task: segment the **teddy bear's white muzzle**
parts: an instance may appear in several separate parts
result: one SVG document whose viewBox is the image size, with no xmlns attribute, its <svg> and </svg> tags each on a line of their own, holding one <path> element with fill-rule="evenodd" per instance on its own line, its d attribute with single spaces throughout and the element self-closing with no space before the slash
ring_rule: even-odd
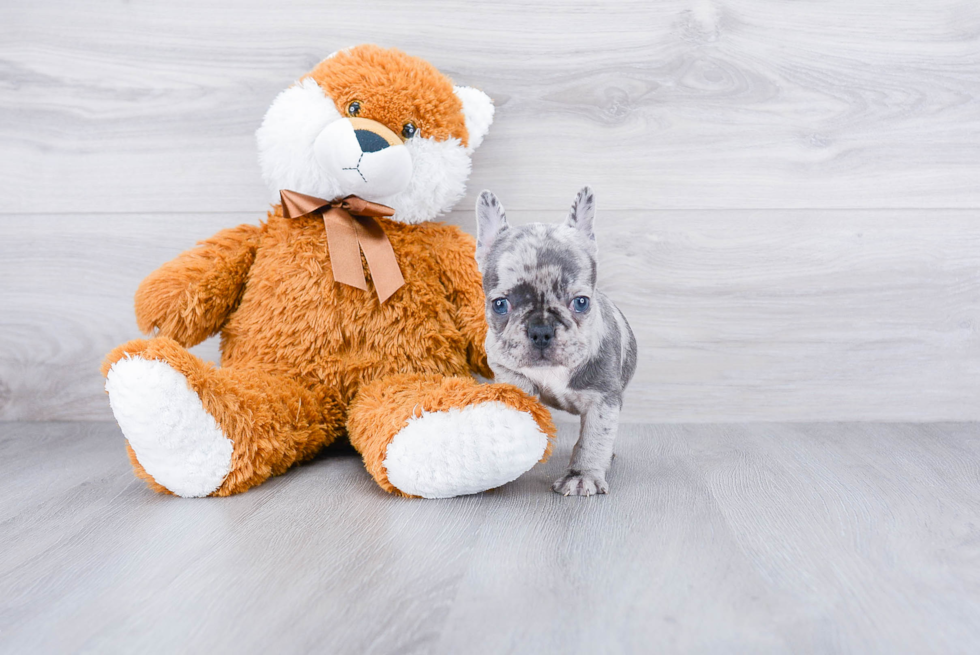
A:
<svg viewBox="0 0 980 655">
<path fill-rule="evenodd" d="M 391 131 L 380 123 L 363 119 L 340 119 L 331 123 L 320 132 L 314 143 L 314 154 L 318 164 L 326 174 L 337 181 L 342 190 L 342 195 L 354 194 L 368 200 L 375 200 L 399 193 L 407 187 L 412 175 L 412 159 L 409 151 Z"/>
</svg>

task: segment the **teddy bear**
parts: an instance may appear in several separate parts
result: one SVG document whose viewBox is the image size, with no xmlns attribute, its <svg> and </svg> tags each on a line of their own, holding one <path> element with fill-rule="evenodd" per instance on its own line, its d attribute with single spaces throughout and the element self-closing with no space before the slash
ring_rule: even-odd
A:
<svg viewBox="0 0 980 655">
<path fill-rule="evenodd" d="M 128 455 L 136 475 L 155 491 L 185 497 L 226 496 L 243 492 L 309 459 L 337 439 L 348 438 L 381 490 L 402 496 L 440 498 L 480 492 L 504 485 L 549 456 L 556 432 L 549 413 L 537 400 L 512 385 L 477 382 L 473 373 L 492 378 L 485 354 L 486 310 L 473 238 L 455 226 L 432 222 L 463 197 L 472 154 L 487 133 L 494 111 L 491 99 L 475 88 L 457 86 L 428 62 L 394 49 L 362 44 L 333 54 L 276 97 L 256 134 L 263 178 L 280 197 L 263 222 L 225 229 L 157 269 L 140 284 L 134 298 L 138 328 L 151 338 L 130 341 L 109 352 L 102 367 L 111 408 L 125 438 Z M 221 366 L 202 360 L 186 350 L 217 333 L 221 340 Z"/>
</svg>

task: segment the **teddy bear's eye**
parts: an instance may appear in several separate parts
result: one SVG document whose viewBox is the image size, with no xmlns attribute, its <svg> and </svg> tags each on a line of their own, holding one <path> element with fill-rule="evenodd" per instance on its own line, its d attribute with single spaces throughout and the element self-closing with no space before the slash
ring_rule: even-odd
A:
<svg viewBox="0 0 980 655">
<path fill-rule="evenodd" d="M 402 131 L 402 135 L 405 139 L 409 139 L 413 137 L 418 134 L 419 130 L 416 125 L 412 122 L 407 122 L 403 127 Z"/>
<path fill-rule="evenodd" d="M 353 117 L 357 116 L 360 112 L 361 108 L 361 103 L 356 100 L 349 103 L 347 109 L 347 113 Z"/>
</svg>

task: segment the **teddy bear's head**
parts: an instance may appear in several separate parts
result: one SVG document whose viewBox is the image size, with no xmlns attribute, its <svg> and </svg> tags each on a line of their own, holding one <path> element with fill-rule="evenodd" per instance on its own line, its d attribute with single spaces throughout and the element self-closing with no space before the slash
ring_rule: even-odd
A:
<svg viewBox="0 0 980 655">
<path fill-rule="evenodd" d="M 463 196 L 470 169 L 470 155 L 483 139 L 493 118 L 493 102 L 477 89 L 456 86 L 428 62 L 396 50 L 365 44 L 331 55 L 275 99 L 257 133 L 260 161 L 264 178 L 275 193 L 283 188 L 330 200 L 353 194 L 394 208 L 396 221 L 414 223 L 432 219 L 451 208 Z"/>
</svg>

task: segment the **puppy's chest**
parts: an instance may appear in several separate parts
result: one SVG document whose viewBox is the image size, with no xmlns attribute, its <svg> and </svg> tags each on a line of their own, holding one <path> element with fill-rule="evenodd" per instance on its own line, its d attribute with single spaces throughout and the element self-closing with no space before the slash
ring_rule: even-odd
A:
<svg viewBox="0 0 980 655">
<path fill-rule="evenodd" d="M 579 413 L 583 410 L 581 394 L 570 388 L 569 384 L 573 374 L 573 370 L 563 366 L 553 366 L 551 367 L 533 367 L 521 369 L 518 372 L 532 382 L 535 386 L 543 401 L 547 404 L 572 413 Z"/>
</svg>

